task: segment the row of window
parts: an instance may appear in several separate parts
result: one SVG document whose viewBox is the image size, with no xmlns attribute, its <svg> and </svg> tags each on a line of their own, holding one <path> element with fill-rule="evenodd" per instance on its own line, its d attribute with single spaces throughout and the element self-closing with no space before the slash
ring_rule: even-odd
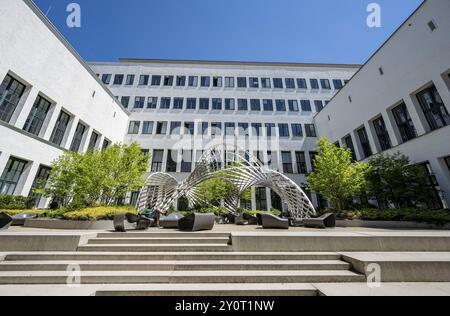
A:
<svg viewBox="0 0 450 316">
<path fill-rule="evenodd" d="M 229 88 L 278 89 L 298 89 L 305 90 L 309 88 L 313 90 L 332 90 L 332 86 L 336 90 L 342 89 L 347 80 L 335 79 L 309 79 L 309 84 L 307 79 L 303 78 L 269 78 L 247 77 L 242 77 L 200 76 L 179 76 L 167 75 L 163 76 L 159 75 L 140 75 L 138 79 L 136 75 L 130 74 L 125 76 L 124 74 L 115 74 L 113 79 L 113 74 L 105 74 L 101 75 L 97 74 L 105 85 L 111 84 L 116 85 L 134 86 L 136 82 L 138 86 L 153 86 L 157 87 L 161 86 L 170 87 L 199 87 L 210 88 L 208 87 L 220 88 L 224 87 Z"/>
<path fill-rule="evenodd" d="M 189 110 L 205 110 L 248 111 L 261 112 L 259 111 L 272 112 L 275 110 L 278 112 L 285 112 L 288 110 L 291 112 L 312 112 L 312 105 L 310 100 L 290 100 L 278 99 L 274 100 L 270 99 L 238 99 L 228 98 L 224 99 L 220 98 L 190 98 L 174 97 L 176 98 L 164 97 L 160 98 L 156 97 L 143 97 L 139 96 L 134 99 L 133 109 L 173 109 L 180 110 L 184 109 Z M 316 112 L 320 112 L 329 101 L 314 100 L 314 107 Z M 130 96 L 122 96 L 120 102 L 126 108 L 130 107 Z"/>
<path fill-rule="evenodd" d="M 9 124 L 26 90 L 26 86 L 8 74 L 0 85 L 0 120 Z M 22 129 L 27 132 L 36 136 L 42 136 L 44 133 L 44 124 L 47 120 L 48 115 L 53 104 L 43 96 L 38 95 L 29 113 L 25 123 Z M 70 124 L 73 121 L 74 117 L 63 110 L 61 110 L 51 135 L 49 141 L 57 146 L 61 146 Z M 80 151 L 83 138 L 90 128 L 79 121 L 69 149 L 76 152 Z M 101 137 L 97 132 L 93 131 L 90 138 L 88 148 L 92 149 L 96 148 L 97 144 Z M 110 141 L 105 138 L 102 148 L 106 148 L 110 145 Z"/>
<path fill-rule="evenodd" d="M 178 172 L 178 171 L 187 173 L 192 172 L 193 167 L 193 150 L 167 150 L 165 169 L 163 170 L 164 155 L 165 151 L 161 149 L 153 149 L 151 172 Z M 297 151 L 293 152 L 289 151 L 281 151 L 281 171 L 287 174 L 307 174 L 308 170 L 306 157 L 307 153 L 303 151 Z M 262 164 L 267 166 L 275 170 L 280 170 L 279 157 L 279 152 L 271 151 L 266 151 L 267 159 L 264 158 L 264 152 L 260 151 L 256 151 L 254 154 L 255 158 Z M 225 156 L 223 160 L 230 164 L 235 160 L 235 151 L 224 151 Z M 309 156 L 312 168 L 314 159 L 317 154 L 316 152 L 309 152 Z M 197 159 L 202 156 L 203 151 L 199 150 L 196 154 Z M 223 162 L 218 164 L 220 168 L 224 167 Z M 142 152 L 148 153 L 149 149 Z"/>
<path fill-rule="evenodd" d="M 416 97 L 428 125 L 431 131 L 450 125 L 450 116 L 435 86 L 433 85 L 417 93 Z M 401 143 L 409 141 L 417 137 L 417 132 L 408 110 L 406 104 L 403 102 L 389 110 L 388 116 L 392 115 L 394 125 L 397 129 Z M 373 133 L 378 151 L 382 152 L 391 148 L 392 144 L 383 116 L 379 117 L 371 121 L 369 125 Z M 367 131 L 365 127 L 360 127 L 355 133 L 359 142 L 361 155 L 361 160 L 373 155 L 373 151 L 371 147 Z M 356 160 L 355 150 L 351 135 L 347 135 L 343 140 L 344 145 L 352 150 L 353 159 Z"/>
<path fill-rule="evenodd" d="M 265 135 L 267 137 L 276 137 L 276 132 L 277 124 L 273 123 L 245 123 L 225 122 L 227 123 L 217 122 L 198 122 L 197 135 L 208 136 L 237 136 L 246 136 L 261 137 Z M 149 121 L 130 121 L 129 125 L 128 134 L 132 134 L 136 135 L 140 133 L 144 135 L 195 135 L 195 122 L 186 122 L 174 121 L 170 122 L 162 121 L 157 122 Z M 317 137 L 314 124 L 304 124 L 305 134 L 303 132 L 302 124 L 291 124 L 283 123 L 278 123 L 278 136 L 285 138 L 292 136 L 296 138 L 305 136 L 308 137 Z M 263 130 L 266 133 L 263 135 Z M 142 131 L 141 129 L 142 122 Z"/>
</svg>

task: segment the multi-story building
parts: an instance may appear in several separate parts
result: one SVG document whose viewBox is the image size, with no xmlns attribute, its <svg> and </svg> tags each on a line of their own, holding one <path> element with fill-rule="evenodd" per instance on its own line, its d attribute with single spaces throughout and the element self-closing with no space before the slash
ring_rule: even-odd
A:
<svg viewBox="0 0 450 316">
<path fill-rule="evenodd" d="M 0 20 L 0 35 L 2 44 L 0 50 L 0 194 L 30 195 L 34 186 L 48 177 L 50 163 L 66 150 L 84 152 L 90 148 L 100 149 L 123 140 L 128 120 L 128 113 L 116 100 L 109 90 L 105 88 L 101 82 L 84 61 L 51 24 L 36 6 L 29 0 L 1 1 Z M 36 206 L 45 206 L 46 202 L 36 196 Z"/>
<path fill-rule="evenodd" d="M 338 144 L 354 149 L 355 159 L 366 161 L 374 155 L 382 153 L 392 154 L 399 152 L 409 157 L 412 163 L 423 165 L 430 174 L 430 185 L 434 186 L 444 207 L 450 205 L 450 23 L 450 0 L 430 0 L 424 2 L 421 6 L 368 61 L 353 78 L 333 99 L 328 106 L 314 118 L 319 135 L 327 137 Z"/>
<path fill-rule="evenodd" d="M 187 177 L 204 150 L 216 146 L 224 145 L 223 158 L 227 157 L 227 151 L 248 151 L 262 163 L 285 174 L 301 186 L 306 186 L 306 173 L 312 170 L 311 158 L 316 147 L 317 135 L 313 120 L 314 115 L 322 110 L 330 100 L 356 72 L 359 66 L 354 65 L 298 64 L 153 60 L 123 59 L 116 63 L 89 63 L 103 82 L 131 113 L 128 131 L 125 140 L 126 144 L 135 141 L 152 154 L 151 172 L 169 172 L 179 181 Z M 277 195 L 265 188 L 254 188 L 252 201 L 246 202 L 255 209 L 282 208 Z M 320 204 L 316 195 L 311 193 L 313 203 Z M 135 192 L 132 202 L 138 197 Z"/>
</svg>

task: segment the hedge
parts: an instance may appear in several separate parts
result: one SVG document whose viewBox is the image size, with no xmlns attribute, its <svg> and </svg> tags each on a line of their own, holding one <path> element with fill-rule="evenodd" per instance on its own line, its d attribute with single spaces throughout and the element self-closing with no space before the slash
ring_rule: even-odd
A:
<svg viewBox="0 0 450 316">
<path fill-rule="evenodd" d="M 402 221 L 443 225 L 450 223 L 450 210 L 436 210 L 414 209 L 391 209 L 387 210 L 367 209 L 362 210 L 344 211 L 343 214 L 346 219 L 372 220 L 385 221 Z"/>
<path fill-rule="evenodd" d="M 32 208 L 33 204 L 33 202 L 32 198 L 20 196 L 6 195 L 0 195 L 0 210 L 23 210 Z"/>
<path fill-rule="evenodd" d="M 124 206 L 122 207 L 97 207 L 87 208 L 75 211 L 70 211 L 62 214 L 62 218 L 68 220 L 88 221 L 109 220 L 113 220 L 115 213 L 131 213 L 136 214 L 137 212 L 135 208 L 131 206 Z"/>
</svg>

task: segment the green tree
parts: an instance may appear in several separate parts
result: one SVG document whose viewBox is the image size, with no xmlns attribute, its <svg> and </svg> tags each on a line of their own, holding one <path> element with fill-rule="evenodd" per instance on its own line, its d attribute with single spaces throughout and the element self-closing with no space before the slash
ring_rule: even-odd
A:
<svg viewBox="0 0 450 316">
<path fill-rule="evenodd" d="M 385 207 L 392 203 L 397 208 L 417 207 L 421 204 L 427 204 L 433 206 L 437 203 L 434 191 L 428 184 L 429 179 L 426 171 L 423 167 L 416 165 L 411 165 L 410 161 L 408 157 L 399 153 L 391 155 L 386 155 L 382 154 L 370 160 L 371 170 L 367 175 L 368 190 L 368 194 L 375 197 L 379 203 L 381 207 Z"/>
<path fill-rule="evenodd" d="M 232 183 L 228 181 L 221 177 L 205 180 L 198 186 L 196 190 L 197 196 L 201 197 L 201 207 L 216 206 L 220 206 L 222 200 L 226 199 L 234 193 L 236 189 Z"/>
<path fill-rule="evenodd" d="M 35 190 L 35 193 L 42 194 L 47 197 L 58 203 L 60 207 L 66 207 L 70 205 L 89 206 L 97 204 L 110 205 L 114 204 L 117 199 L 123 197 L 128 192 L 135 191 L 144 185 L 145 181 L 143 177 L 147 170 L 150 156 L 141 153 L 141 148 L 136 142 L 128 146 L 119 144 L 110 147 L 102 151 L 89 151 L 83 154 L 70 152 L 66 152 L 52 163 L 50 175 L 46 187 Z"/>
<path fill-rule="evenodd" d="M 318 192 L 326 198 L 330 199 L 334 207 L 337 211 L 341 211 L 345 209 L 352 197 L 358 194 L 364 190 L 366 184 L 365 177 L 370 168 L 369 164 L 357 162 L 353 163 L 351 157 L 351 150 L 340 148 L 331 143 L 327 138 L 322 137 L 318 142 L 317 155 L 313 162 L 315 171 L 308 175 L 309 190 L 313 190 Z"/>
</svg>

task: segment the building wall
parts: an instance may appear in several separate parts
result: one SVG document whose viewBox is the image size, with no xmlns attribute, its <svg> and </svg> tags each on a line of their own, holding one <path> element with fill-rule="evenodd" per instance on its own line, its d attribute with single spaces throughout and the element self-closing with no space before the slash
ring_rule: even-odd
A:
<svg viewBox="0 0 450 316">
<path fill-rule="evenodd" d="M 437 178 L 447 204 L 450 204 L 450 171 L 444 160 L 450 153 L 450 125 L 432 132 L 423 113 L 416 94 L 431 85 L 435 86 L 448 112 L 450 112 L 450 39 L 449 35 L 450 31 L 450 2 L 446 0 L 427 0 L 401 27 L 336 96 L 322 112 L 316 115 L 315 120 L 319 135 L 328 137 L 334 142 L 338 141 L 342 144 L 342 139 L 350 134 L 352 138 L 358 160 L 365 160 L 356 132 L 360 127 L 365 126 L 370 142 L 371 149 L 374 154 L 381 152 L 372 123 L 373 119 L 382 115 L 393 147 L 385 152 L 391 154 L 399 151 L 409 157 L 413 163 L 429 162 L 433 172 Z M 404 143 L 391 110 L 401 102 L 405 103 L 417 133 L 418 137 Z M 437 27 L 433 32 L 428 24 L 431 20 Z"/>
<path fill-rule="evenodd" d="M 273 146 L 272 151 L 278 153 L 278 164 L 274 169 L 283 170 L 281 152 L 286 150 L 291 153 L 294 173 L 287 175 L 302 186 L 306 184 L 306 176 L 298 173 L 295 157 L 295 151 L 305 151 L 308 169 L 312 170 L 308 152 L 314 151 L 317 137 L 306 137 L 305 124 L 312 124 L 315 112 L 314 100 L 328 101 L 336 92 L 331 81 L 333 79 L 347 80 L 356 72 L 358 66 L 344 66 L 268 64 L 212 62 L 142 61 L 125 60 L 117 63 L 90 63 L 91 67 L 101 78 L 106 74 L 112 75 L 108 88 L 120 99 L 124 96 L 130 97 L 128 108 L 131 113 L 130 120 L 141 122 L 138 134 L 128 134 L 125 138 L 126 144 L 135 141 L 141 144 L 144 149 L 153 150 L 164 150 L 162 171 L 166 171 L 167 156 L 170 149 L 192 149 L 194 154 L 194 162 L 200 158 L 198 152 L 221 142 L 225 138 L 227 143 L 231 142 L 239 145 L 238 147 L 254 153 L 259 148 L 263 155 L 264 163 L 268 161 L 266 146 L 268 141 L 262 137 L 258 138 L 251 130 L 249 137 L 211 137 L 211 132 L 206 136 L 202 136 L 198 128 L 198 122 L 221 122 L 224 129 L 226 122 L 245 123 L 273 123 L 277 125 L 281 123 L 293 124 L 298 123 L 302 125 L 303 137 L 293 138 L 291 129 L 289 138 L 281 138 L 277 135 L 271 143 Z M 307 80 L 308 89 L 273 89 L 267 89 L 259 88 L 237 88 L 235 78 L 235 88 L 225 88 L 225 78 L 221 88 L 209 88 L 200 87 L 200 76 L 219 77 L 274 78 L 303 78 Z M 234 98 L 238 109 L 237 99 L 247 99 L 250 110 L 250 99 L 259 99 L 262 107 L 262 99 L 273 99 L 275 111 L 226 111 L 223 100 L 222 110 L 212 110 L 211 98 Z M 181 136 L 167 135 L 155 135 L 156 122 L 180 121 L 183 127 L 184 122 L 196 122 L 194 137 L 182 132 Z M 199 104 L 197 99 L 197 110 L 186 110 L 186 98 L 210 98 L 210 110 L 198 110 Z M 300 108 L 300 100 L 310 100 L 313 112 L 289 112 L 288 100 L 296 100 Z M 176 76 L 199 76 L 199 87 L 175 87 Z M 171 75 L 175 77 L 173 87 L 151 86 L 152 75 Z M 114 85 L 114 78 L 117 73 L 126 76 L 131 74 L 136 76 L 133 86 Z M 321 89 L 313 90 L 308 79 L 329 79 L 332 88 L 328 90 Z M 155 122 L 152 135 L 142 135 L 143 121 Z M 275 99 L 285 100 L 287 112 L 276 112 Z M 148 97 L 158 97 L 157 109 L 146 109 Z M 171 97 L 171 109 L 160 109 L 161 97 Z M 182 173 L 179 162 L 176 172 L 171 174 L 180 181 L 184 180 L 190 173 Z M 177 97 L 184 98 L 183 110 L 173 109 L 173 99 Z M 144 109 L 134 109 L 134 101 L 137 96 L 145 98 Z M 138 85 L 140 75 L 150 75 L 149 84 L 144 86 Z M 270 191 L 267 191 L 267 197 L 270 202 Z M 313 193 L 313 202 L 316 203 L 316 198 Z M 254 198 L 253 207 L 257 206 Z"/>
<path fill-rule="evenodd" d="M 0 174 L 4 169 L 10 156 L 28 161 L 27 167 L 14 194 L 19 195 L 28 195 L 38 169 L 40 165 L 49 166 L 54 159 L 61 155 L 64 149 L 69 149 L 78 123 L 83 122 L 88 128 L 81 146 L 81 151 L 86 151 L 93 130 L 101 136 L 95 147 L 100 148 L 105 138 L 112 143 L 122 142 L 127 128 L 128 114 L 116 101 L 114 97 L 101 83 L 91 70 L 34 5 L 30 0 L 1 1 L 0 20 L 0 36 L 2 44 L 0 48 L 0 83 L 8 74 L 25 85 L 26 89 L 10 121 L 0 123 Z M 34 136 L 22 130 L 32 107 L 38 95 L 45 97 L 52 104 L 40 134 Z M 61 147 L 48 143 L 61 109 L 73 116 Z"/>
</svg>

